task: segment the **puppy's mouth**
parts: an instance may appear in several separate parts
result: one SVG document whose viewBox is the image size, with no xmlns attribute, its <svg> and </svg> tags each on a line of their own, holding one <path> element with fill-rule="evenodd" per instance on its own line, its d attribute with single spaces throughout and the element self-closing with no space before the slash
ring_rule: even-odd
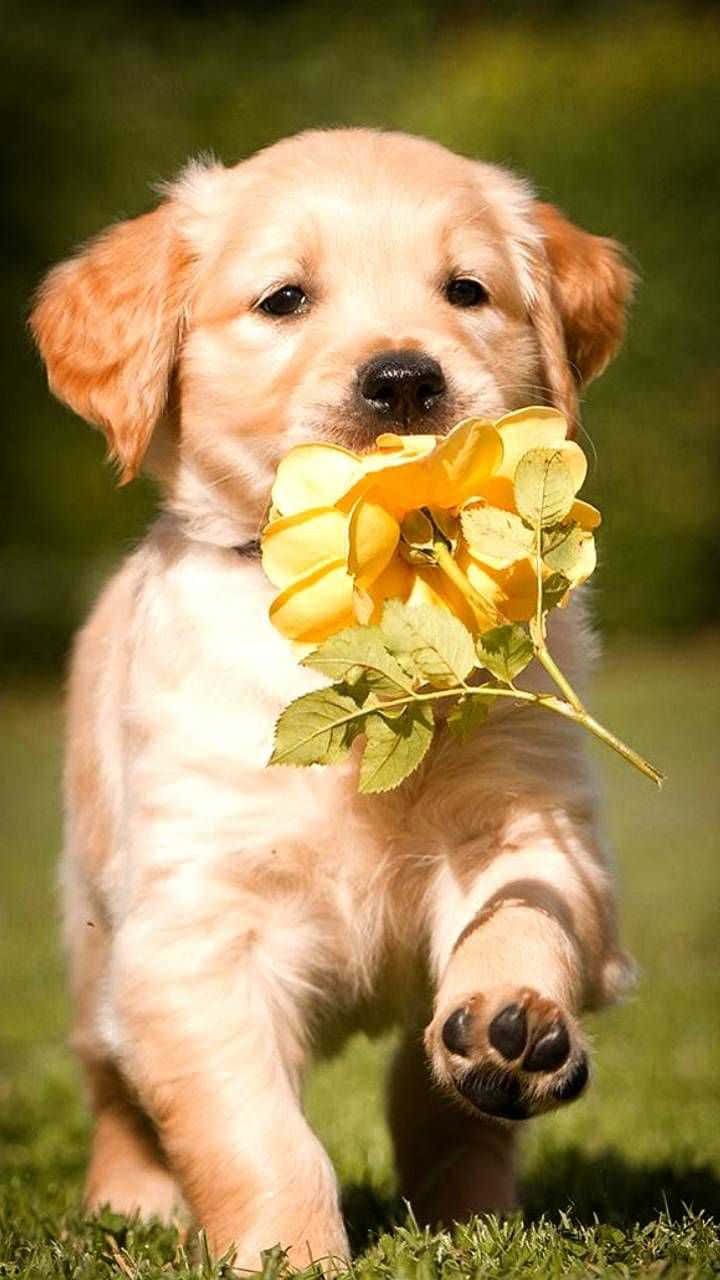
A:
<svg viewBox="0 0 720 1280">
<path fill-rule="evenodd" d="M 401 416 L 387 412 L 368 412 L 353 404 L 348 405 L 340 414 L 331 415 L 321 429 L 322 438 L 359 453 L 373 448 L 379 436 L 386 433 L 401 435 L 421 434 L 446 435 L 467 412 L 461 402 L 454 401 L 444 403 L 442 407 L 432 408 L 421 414 L 409 414 Z"/>
</svg>

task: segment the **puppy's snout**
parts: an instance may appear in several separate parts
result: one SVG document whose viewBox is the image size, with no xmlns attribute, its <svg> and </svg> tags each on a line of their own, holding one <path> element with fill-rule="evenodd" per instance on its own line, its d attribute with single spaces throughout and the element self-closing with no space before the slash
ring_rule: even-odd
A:
<svg viewBox="0 0 720 1280">
<path fill-rule="evenodd" d="M 381 353 L 368 362 L 358 373 L 359 391 L 365 406 L 369 406 L 375 413 L 389 418 L 399 424 L 405 425 L 429 412 L 446 393 L 447 387 L 442 369 L 437 361 L 425 353 L 412 350 L 396 350 Z"/>
</svg>

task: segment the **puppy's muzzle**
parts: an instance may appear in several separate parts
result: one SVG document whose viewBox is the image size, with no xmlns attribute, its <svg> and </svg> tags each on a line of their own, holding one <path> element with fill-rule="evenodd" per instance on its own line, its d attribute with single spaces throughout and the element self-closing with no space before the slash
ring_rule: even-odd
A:
<svg viewBox="0 0 720 1280">
<path fill-rule="evenodd" d="M 440 364 L 426 353 L 403 349 L 383 352 L 374 357 L 358 371 L 357 390 L 364 412 L 370 410 L 378 421 L 385 420 L 405 430 L 413 426 L 439 406 L 447 393 L 447 384 Z"/>
</svg>

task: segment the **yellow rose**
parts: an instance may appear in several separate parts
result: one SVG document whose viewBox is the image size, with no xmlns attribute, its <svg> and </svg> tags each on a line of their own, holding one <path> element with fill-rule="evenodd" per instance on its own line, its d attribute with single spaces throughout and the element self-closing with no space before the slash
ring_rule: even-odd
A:
<svg viewBox="0 0 720 1280">
<path fill-rule="evenodd" d="M 272 492 L 272 517 L 261 538 L 264 571 L 279 591 L 269 610 L 272 622 L 286 636 L 302 643 L 317 643 L 345 627 L 377 620 L 386 599 L 438 604 L 452 611 L 472 630 L 479 633 L 503 621 L 530 618 L 535 610 L 536 582 L 534 563 L 527 554 L 478 556 L 461 536 L 461 512 L 487 506 L 515 514 L 513 482 L 519 459 L 532 448 L 551 448 L 559 452 L 570 470 L 576 493 L 585 479 L 586 459 L 577 445 L 565 439 L 566 421 L 556 410 L 540 407 L 509 414 L 494 424 L 474 418 L 461 423 L 446 437 L 382 435 L 374 450 L 362 456 L 331 444 L 307 444 L 293 449 L 280 463 Z M 599 512 L 576 499 L 567 517 L 589 531 L 600 521 Z M 441 546 L 444 570 L 436 561 Z"/>
</svg>

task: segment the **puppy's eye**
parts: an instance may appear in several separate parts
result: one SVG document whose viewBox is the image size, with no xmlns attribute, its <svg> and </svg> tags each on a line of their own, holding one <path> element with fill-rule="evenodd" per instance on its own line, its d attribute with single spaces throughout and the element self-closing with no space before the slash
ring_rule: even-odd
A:
<svg viewBox="0 0 720 1280">
<path fill-rule="evenodd" d="M 294 285 L 284 285 L 263 299 L 259 304 L 259 309 L 265 313 L 277 317 L 295 314 L 305 307 L 307 298 L 302 288 Z"/>
<path fill-rule="evenodd" d="M 466 308 L 482 306 L 490 303 L 490 294 L 484 285 L 479 281 L 471 277 L 456 277 L 448 282 L 445 292 L 448 301 L 454 306 Z"/>
</svg>

